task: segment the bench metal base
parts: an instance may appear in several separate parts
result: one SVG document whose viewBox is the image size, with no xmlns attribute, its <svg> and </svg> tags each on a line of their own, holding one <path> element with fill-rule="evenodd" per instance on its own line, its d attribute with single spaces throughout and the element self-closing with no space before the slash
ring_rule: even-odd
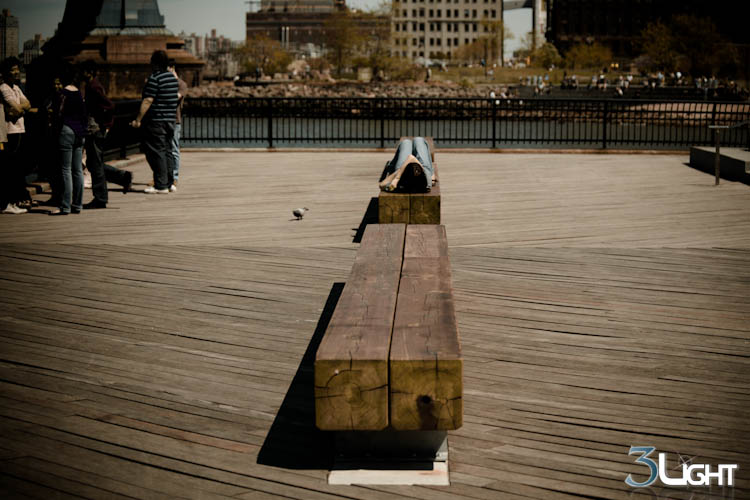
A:
<svg viewBox="0 0 750 500">
<path fill-rule="evenodd" d="M 328 477 L 329 484 L 373 484 L 426 485 L 449 485 L 447 431 L 396 431 L 387 429 L 382 431 L 348 431 L 336 432 L 335 438 L 336 454 L 334 466 Z"/>
<path fill-rule="evenodd" d="M 414 468 L 415 463 L 410 462 L 408 467 L 403 467 L 404 464 L 391 464 L 392 468 L 373 468 L 367 464 L 363 464 L 362 468 L 351 468 L 339 469 L 335 468 L 328 474 L 328 485 L 404 485 L 408 486 L 419 485 L 446 486 L 450 485 L 447 462 L 425 462 L 421 468 Z"/>
</svg>

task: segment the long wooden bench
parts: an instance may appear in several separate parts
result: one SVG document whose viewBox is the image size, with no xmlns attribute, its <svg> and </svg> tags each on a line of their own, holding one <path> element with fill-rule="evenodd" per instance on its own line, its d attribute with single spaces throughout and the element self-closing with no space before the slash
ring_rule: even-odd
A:
<svg viewBox="0 0 750 500">
<path fill-rule="evenodd" d="M 351 272 L 317 353 L 315 367 L 316 425 L 323 430 L 450 430 L 461 427 L 463 414 L 462 383 L 463 364 L 455 315 L 445 227 L 437 225 L 372 224 L 367 226 Z"/>
<path fill-rule="evenodd" d="M 439 180 L 435 156 L 435 149 L 432 137 L 426 137 L 430 150 L 433 165 L 438 182 L 432 186 L 430 192 L 424 193 L 412 193 L 390 192 L 381 191 L 378 200 L 379 223 L 384 224 L 393 223 L 416 224 L 440 224 L 441 197 Z M 413 139 L 413 137 L 403 137 L 399 140 L 408 139 Z"/>
</svg>

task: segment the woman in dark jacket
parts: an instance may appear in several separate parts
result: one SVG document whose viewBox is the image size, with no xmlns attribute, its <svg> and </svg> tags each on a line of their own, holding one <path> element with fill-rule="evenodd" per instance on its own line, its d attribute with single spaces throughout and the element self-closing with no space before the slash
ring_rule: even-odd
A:
<svg viewBox="0 0 750 500">
<path fill-rule="evenodd" d="M 82 167 L 82 156 L 84 141 L 87 131 L 88 120 L 86 110 L 85 102 L 78 86 L 79 79 L 70 68 L 66 68 L 62 78 L 63 88 L 58 95 L 55 106 L 58 113 L 59 138 L 58 142 L 62 182 L 60 207 L 50 212 L 50 215 L 66 215 L 70 213 L 80 213 L 82 206 L 83 189 L 84 181 Z"/>
</svg>

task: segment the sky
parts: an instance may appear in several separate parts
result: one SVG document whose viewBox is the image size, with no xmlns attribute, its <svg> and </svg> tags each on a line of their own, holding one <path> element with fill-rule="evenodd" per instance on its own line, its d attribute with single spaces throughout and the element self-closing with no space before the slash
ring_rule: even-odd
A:
<svg viewBox="0 0 750 500">
<path fill-rule="evenodd" d="M 160 11 L 164 15 L 167 28 L 176 34 L 182 31 L 204 35 L 209 33 L 213 27 L 217 33 L 233 40 L 245 40 L 245 15 L 249 6 L 242 0 L 158 0 Z M 0 7 L 10 9 L 11 13 L 19 19 L 19 50 L 22 50 L 23 42 L 33 38 L 35 33 L 41 33 L 44 39 L 51 37 L 62 17 L 65 7 L 65 0 L 0 0 Z M 505 12 L 506 25 L 515 35 L 515 39 L 506 44 L 506 50 L 511 51 L 520 46 L 520 40 L 531 28 L 531 9 L 518 9 Z M 379 0 L 347 0 L 347 4 L 350 8 L 373 9 L 379 4 Z"/>
</svg>

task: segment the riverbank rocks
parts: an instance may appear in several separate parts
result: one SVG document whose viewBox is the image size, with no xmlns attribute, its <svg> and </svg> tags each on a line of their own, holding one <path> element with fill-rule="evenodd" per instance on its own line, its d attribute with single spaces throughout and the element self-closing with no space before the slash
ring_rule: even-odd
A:
<svg viewBox="0 0 750 500">
<path fill-rule="evenodd" d="M 224 83 L 206 85 L 189 89 L 188 96 L 193 98 L 208 97 L 255 97 L 259 98 L 272 97 L 320 97 L 365 98 L 381 97 L 394 98 L 447 98 L 486 97 L 491 89 L 486 86 L 463 87 L 451 82 L 436 82 L 432 83 L 414 82 L 379 82 L 369 83 L 347 82 L 313 82 L 305 83 L 301 81 L 285 82 L 250 82 L 245 86 L 234 86 Z"/>
</svg>

